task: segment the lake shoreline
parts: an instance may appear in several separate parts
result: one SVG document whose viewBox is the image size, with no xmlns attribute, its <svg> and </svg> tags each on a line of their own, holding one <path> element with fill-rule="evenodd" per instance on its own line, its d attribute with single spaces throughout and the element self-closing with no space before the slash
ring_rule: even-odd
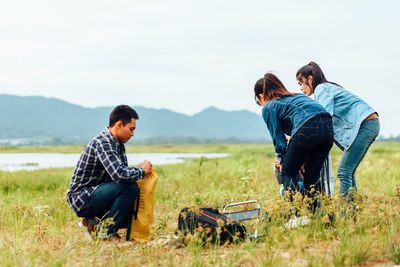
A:
<svg viewBox="0 0 400 267">
<path fill-rule="evenodd" d="M 23 170 L 30 171 L 53 168 L 63 168 L 74 167 L 78 161 L 81 154 L 77 153 L 4 153 L 0 153 L 0 170 L 8 172 L 20 171 Z M 150 160 L 155 166 L 160 165 L 183 163 L 186 160 L 204 157 L 207 158 L 220 158 L 229 156 L 231 154 L 225 153 L 127 153 L 128 163 L 131 165 L 136 165 L 146 160 Z"/>
</svg>

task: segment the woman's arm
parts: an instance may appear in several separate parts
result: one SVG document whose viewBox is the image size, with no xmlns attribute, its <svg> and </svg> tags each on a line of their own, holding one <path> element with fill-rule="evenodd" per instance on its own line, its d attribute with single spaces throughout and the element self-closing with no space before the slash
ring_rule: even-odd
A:
<svg viewBox="0 0 400 267">
<path fill-rule="evenodd" d="M 286 138 L 283 130 L 280 124 L 280 118 L 278 113 L 276 110 L 266 107 L 264 107 L 262 115 L 271 135 L 272 139 L 275 148 L 275 152 L 279 165 L 281 162 L 281 158 L 286 149 Z"/>
<path fill-rule="evenodd" d="M 335 96 L 331 89 L 325 86 L 323 85 L 325 84 L 322 84 L 318 86 L 317 87 L 314 93 L 316 102 L 317 102 L 322 105 L 331 116 L 333 116 L 334 110 L 334 104 L 335 106 L 334 99 Z"/>
</svg>

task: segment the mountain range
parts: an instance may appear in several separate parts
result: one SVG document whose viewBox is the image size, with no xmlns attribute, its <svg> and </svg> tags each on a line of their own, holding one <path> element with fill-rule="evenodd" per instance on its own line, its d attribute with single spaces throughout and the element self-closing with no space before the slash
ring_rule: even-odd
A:
<svg viewBox="0 0 400 267">
<path fill-rule="evenodd" d="M 59 99 L 36 96 L 20 96 L 0 94 L 0 126 L 3 131 L 0 132 L 0 144 L 6 145 L 31 144 L 79 144 L 86 143 L 108 125 L 108 117 L 113 107 L 107 107 L 87 108 L 66 102 Z M 158 109 L 134 106 L 139 115 L 134 139 L 134 143 L 148 143 L 152 144 L 161 143 L 235 143 L 243 142 L 250 143 L 261 143 L 271 141 L 266 127 L 260 115 L 246 110 L 236 111 L 226 111 L 211 107 L 193 115 L 188 115 L 165 109 Z"/>
</svg>

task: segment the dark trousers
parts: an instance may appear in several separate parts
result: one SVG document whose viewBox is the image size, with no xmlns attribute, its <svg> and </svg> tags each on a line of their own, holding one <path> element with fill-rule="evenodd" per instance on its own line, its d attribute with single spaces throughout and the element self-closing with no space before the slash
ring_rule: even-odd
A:
<svg viewBox="0 0 400 267">
<path fill-rule="evenodd" d="M 298 184 L 296 180 L 296 177 L 303 163 L 305 163 L 304 186 L 305 194 L 310 195 L 311 188 L 314 187 L 316 192 L 320 192 L 319 178 L 321 168 L 333 144 L 333 130 L 331 117 L 328 115 L 319 115 L 306 122 L 295 134 L 291 139 L 283 157 L 282 168 L 282 179 L 285 190 L 299 191 Z"/>
<path fill-rule="evenodd" d="M 134 204 L 135 200 L 138 196 L 139 190 L 136 182 L 132 183 L 126 183 L 106 182 L 108 183 L 101 184 L 92 194 L 85 204 L 83 209 L 77 214 L 79 217 L 92 218 L 96 217 L 101 218 L 108 212 L 106 218 L 113 218 L 114 223 L 108 227 L 108 234 L 113 235 L 120 229 L 128 226 L 128 222 L 132 219 L 134 208 Z"/>
</svg>

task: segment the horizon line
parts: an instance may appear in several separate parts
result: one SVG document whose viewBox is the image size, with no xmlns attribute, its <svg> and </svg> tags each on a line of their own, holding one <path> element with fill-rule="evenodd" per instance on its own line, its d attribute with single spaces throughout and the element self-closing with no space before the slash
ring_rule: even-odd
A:
<svg viewBox="0 0 400 267">
<path fill-rule="evenodd" d="M 251 110 L 247 109 L 228 110 L 217 107 L 212 105 L 204 108 L 197 112 L 193 113 L 189 113 L 177 111 L 170 108 L 164 107 L 158 108 L 154 107 L 150 107 L 139 105 L 137 105 L 125 104 L 135 107 L 149 108 L 150 109 L 160 110 L 164 109 L 172 111 L 176 113 L 192 116 L 200 113 L 208 109 L 212 109 L 213 108 L 221 111 L 230 112 L 236 112 L 245 111 L 258 115 L 260 115 Z M 80 104 L 68 101 L 60 98 L 38 95 L 22 95 L 6 93 L 0 93 L 0 96 L 6 96 L 27 97 L 36 97 L 40 98 L 51 99 L 60 101 L 73 105 L 79 106 L 85 108 L 91 109 L 102 108 L 112 108 L 116 106 L 111 106 L 113 105 L 107 106 L 108 105 L 101 106 L 103 105 L 97 106 L 87 106 Z M 122 103 L 120 104 L 124 104 L 126 103 Z"/>
</svg>

